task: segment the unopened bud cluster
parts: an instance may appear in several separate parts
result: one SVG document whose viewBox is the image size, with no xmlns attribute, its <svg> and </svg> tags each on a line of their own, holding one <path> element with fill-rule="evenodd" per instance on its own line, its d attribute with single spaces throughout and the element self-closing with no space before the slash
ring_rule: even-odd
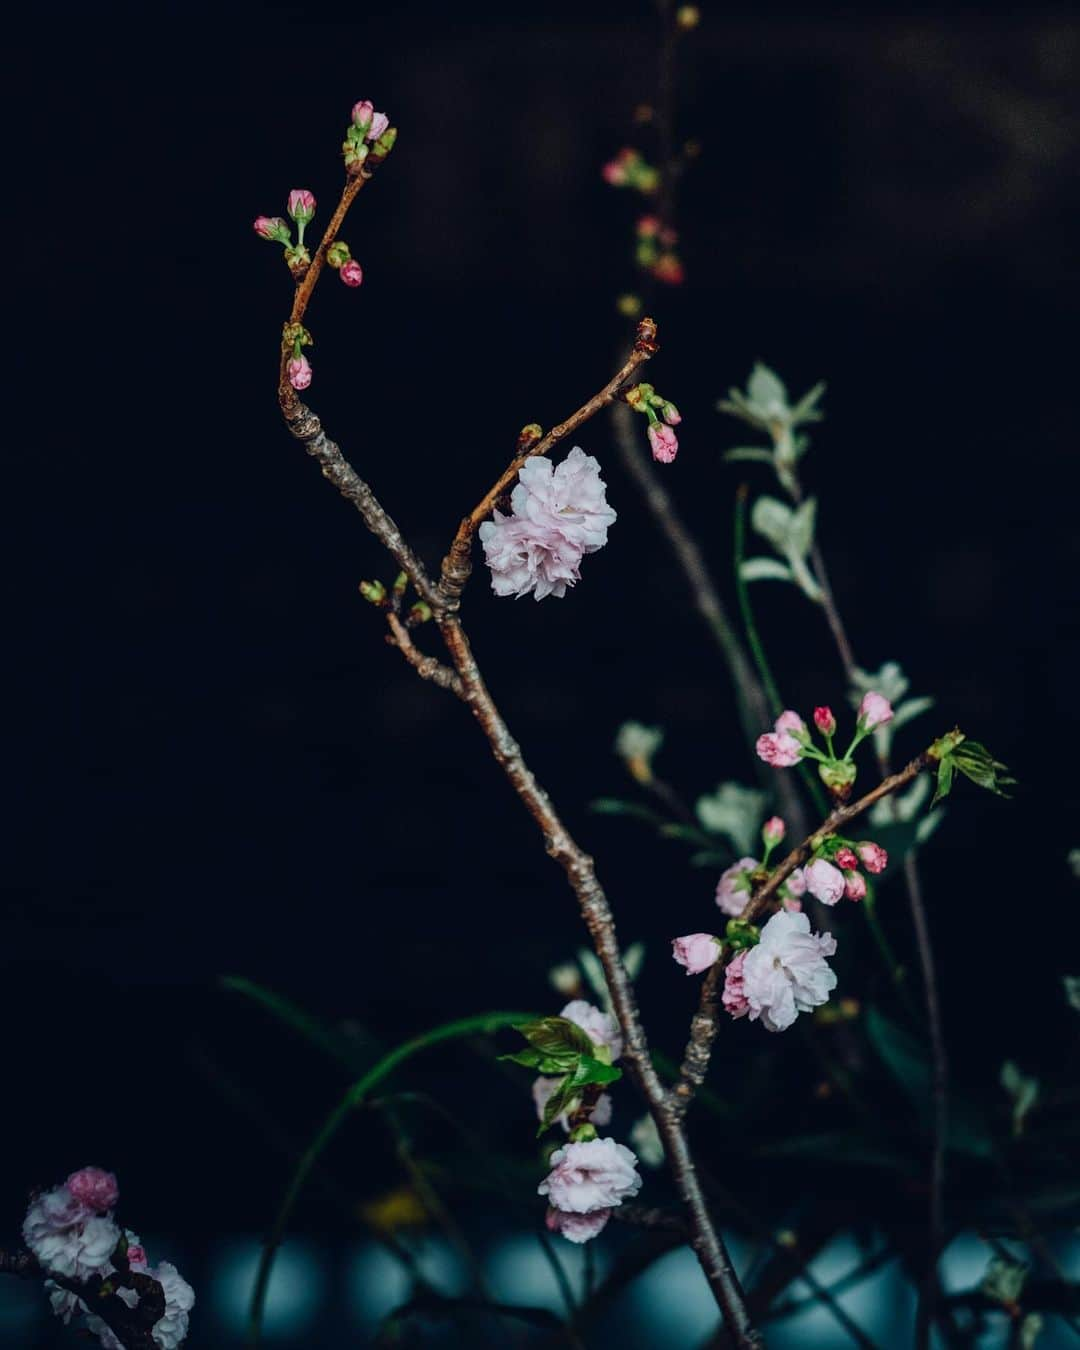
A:
<svg viewBox="0 0 1080 1350">
<path fill-rule="evenodd" d="M 648 437 L 653 459 L 661 463 L 670 463 L 675 459 L 678 449 L 678 440 L 673 428 L 681 422 L 681 415 L 676 405 L 657 393 L 651 384 L 641 383 L 630 388 L 623 396 L 626 402 L 633 410 L 646 416 L 648 420 Z"/>
<path fill-rule="evenodd" d="M 389 125 L 389 118 L 387 114 L 377 111 L 369 100 L 360 100 L 353 106 L 350 123 L 342 148 L 346 170 L 350 177 L 357 176 L 366 165 L 372 166 L 385 159 L 392 149 L 397 137 L 397 130 Z"/>
<path fill-rule="evenodd" d="M 678 237 L 676 230 L 663 224 L 657 216 L 647 215 L 639 219 L 636 226 L 636 238 L 635 257 L 637 264 L 659 281 L 671 285 L 680 285 L 685 279 L 684 269 L 676 249 Z"/>
<path fill-rule="evenodd" d="M 773 731 L 759 737 L 756 744 L 757 755 L 772 767 L 791 767 L 805 759 L 817 760 L 819 775 L 836 801 L 843 801 L 849 796 L 858 772 L 852 758 L 856 747 L 877 727 L 888 723 L 894 715 L 890 702 L 877 692 L 867 692 L 861 701 L 855 731 L 848 747 L 841 757 L 836 754 L 832 743 L 838 723 L 828 706 L 816 707 L 813 716 L 814 726 L 826 743 L 825 753 L 814 744 L 812 734 L 803 719 L 794 711 L 786 710 L 776 720 Z"/>
<path fill-rule="evenodd" d="M 617 187 L 628 187 L 647 195 L 655 194 L 660 184 L 660 172 L 647 162 L 638 150 L 628 147 L 623 147 L 614 158 L 603 165 L 602 176 L 609 185 Z"/>
</svg>

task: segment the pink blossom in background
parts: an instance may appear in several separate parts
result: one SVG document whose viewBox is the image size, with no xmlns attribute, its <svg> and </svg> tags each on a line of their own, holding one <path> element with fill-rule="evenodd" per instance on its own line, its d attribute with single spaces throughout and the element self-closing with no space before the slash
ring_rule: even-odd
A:
<svg viewBox="0 0 1080 1350">
<path fill-rule="evenodd" d="M 867 884 L 861 873 L 853 871 L 845 871 L 845 894 L 848 899 L 858 901 L 864 899 L 867 893 Z"/>
<path fill-rule="evenodd" d="M 806 732 L 806 725 L 802 718 L 795 712 L 789 709 L 782 712 L 777 718 L 774 724 L 774 731 L 778 733 L 801 734 Z"/>
<path fill-rule="evenodd" d="M 868 730 L 884 724 L 891 720 L 894 715 L 890 702 L 877 692 L 869 692 L 864 695 L 859 708 L 859 721 Z"/>
<path fill-rule="evenodd" d="M 805 875 L 805 870 L 802 868 L 796 868 L 787 878 L 783 884 L 793 897 L 800 897 L 806 892 L 807 886 Z"/>
<path fill-rule="evenodd" d="M 785 822 L 778 816 L 773 816 L 764 823 L 762 833 L 764 841 L 775 845 L 784 839 L 786 832 Z"/>
<path fill-rule="evenodd" d="M 803 753 L 801 745 L 788 733 L 765 733 L 758 738 L 755 747 L 759 758 L 773 767 L 791 767 L 801 760 Z"/>
<path fill-rule="evenodd" d="M 733 1018 L 741 1017 L 749 1013 L 750 1007 L 745 991 L 743 972 L 747 951 L 740 951 L 726 967 L 724 988 L 722 994 L 722 1005 Z"/>
<path fill-rule="evenodd" d="M 823 903 L 832 906 L 844 896 L 845 884 L 843 873 L 836 867 L 824 859 L 814 859 L 804 870 L 806 885 L 810 893 Z"/>
<path fill-rule="evenodd" d="M 359 287 L 363 280 L 363 270 L 357 261 L 350 259 L 341 266 L 339 273 L 342 282 L 350 287 Z"/>
<path fill-rule="evenodd" d="M 800 1012 L 807 1012 L 825 1003 L 838 980 L 825 959 L 836 951 L 836 943 L 831 934 L 812 934 L 807 915 L 780 910 L 762 928 L 760 942 L 746 953 L 741 972 L 742 992 L 748 1002 L 750 1020 L 760 1019 L 768 1031 L 781 1031 L 793 1024 Z"/>
<path fill-rule="evenodd" d="M 845 846 L 839 849 L 836 853 L 834 859 L 836 865 L 845 871 L 854 870 L 858 867 L 858 858 L 851 848 Z"/>
<path fill-rule="evenodd" d="M 636 1155 L 629 1149 L 609 1137 L 580 1142 L 570 1142 L 554 1152 L 550 1159 L 551 1171 L 538 1188 L 538 1193 L 547 1197 L 555 1209 L 572 1214 L 588 1214 L 611 1209 L 637 1194 L 642 1183 L 636 1169 Z"/>
<path fill-rule="evenodd" d="M 366 134 L 366 139 L 371 142 L 377 141 L 389 127 L 389 116 L 382 112 L 375 112 L 372 117 L 370 126 Z"/>
<path fill-rule="evenodd" d="M 308 221 L 313 217 L 316 207 L 316 200 L 313 193 L 306 189 L 292 189 L 289 194 L 287 206 L 287 211 L 290 217 L 297 221 Z"/>
<path fill-rule="evenodd" d="M 822 735 L 829 736 L 834 734 L 837 726 L 835 718 L 829 706 L 820 706 L 815 708 L 813 718 L 816 727 Z"/>
<path fill-rule="evenodd" d="M 559 1015 L 580 1027 L 596 1045 L 606 1045 L 611 1053 L 611 1059 L 614 1064 L 621 1056 L 623 1051 L 623 1039 L 616 1018 L 584 1000 L 572 1000 L 561 1011 Z"/>
<path fill-rule="evenodd" d="M 492 521 L 480 525 L 479 535 L 492 576 L 492 588 L 498 596 L 535 594 L 537 601 L 551 594 L 560 597 L 579 579 L 580 562 L 585 554 L 595 552 L 607 542 L 607 532 L 617 515 L 608 505 L 598 462 L 576 446 L 557 468 L 546 457 L 534 457 L 523 466 L 511 497 L 512 516 L 494 512 Z"/>
<path fill-rule="evenodd" d="M 576 1214 L 549 1207 L 545 1219 L 547 1229 L 579 1245 L 595 1238 L 606 1226 L 611 1214 L 611 1209 L 602 1209 L 586 1214 Z"/>
<path fill-rule="evenodd" d="M 879 874 L 884 871 L 888 864 L 888 855 L 886 850 L 875 843 L 867 841 L 859 844 L 856 851 L 865 868 L 872 874 Z"/>
<path fill-rule="evenodd" d="M 652 451 L 653 459 L 658 462 L 667 464 L 673 462 L 676 457 L 678 449 L 678 440 L 676 434 L 670 426 L 658 422 L 650 424 L 648 428 L 648 437 Z"/>
<path fill-rule="evenodd" d="M 551 1077 L 540 1075 L 534 1081 L 531 1090 L 538 1120 L 542 1122 L 548 1101 L 562 1080 L 558 1077 Z M 599 1129 L 610 1125 L 613 1113 L 612 1099 L 608 1093 L 601 1093 L 590 1114 L 590 1122 Z M 555 1119 L 565 1132 L 569 1132 L 569 1115 L 580 1105 L 580 1097 L 575 1099 L 566 1112 Z"/>
<path fill-rule="evenodd" d="M 716 889 L 715 901 L 724 913 L 731 917 L 740 917 L 750 897 L 750 887 L 744 874 L 750 873 L 761 864 L 753 857 L 745 857 L 730 866 L 722 873 Z"/>
<path fill-rule="evenodd" d="M 290 385 L 297 390 L 304 390 L 310 386 L 312 378 L 312 368 L 306 357 L 302 355 L 290 360 L 287 365 L 287 375 Z"/>
<path fill-rule="evenodd" d="M 71 1195 L 97 1213 L 104 1213 L 114 1207 L 119 1195 L 117 1177 L 112 1173 L 96 1167 L 86 1167 L 71 1174 L 65 1184 Z"/>
<path fill-rule="evenodd" d="M 714 964 L 719 955 L 720 948 L 713 936 L 707 933 L 696 933 L 674 939 L 672 943 L 674 960 L 685 967 L 688 975 L 699 974 Z"/>
</svg>

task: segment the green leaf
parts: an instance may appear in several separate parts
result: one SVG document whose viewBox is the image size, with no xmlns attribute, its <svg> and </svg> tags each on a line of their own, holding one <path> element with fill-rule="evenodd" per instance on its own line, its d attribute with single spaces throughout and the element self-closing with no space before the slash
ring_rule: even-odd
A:
<svg viewBox="0 0 1080 1350">
<path fill-rule="evenodd" d="M 662 837 L 681 840 L 703 846 L 709 846 L 714 842 L 709 834 L 704 830 L 696 826 L 683 824 L 679 822 L 670 822 L 661 826 L 659 832 Z"/>
<path fill-rule="evenodd" d="M 789 411 L 787 391 L 785 385 L 775 372 L 760 362 L 755 364 L 748 383 L 747 390 L 749 401 L 759 413 L 767 417 L 786 416 Z"/>
<path fill-rule="evenodd" d="M 953 761 L 951 755 L 947 754 L 940 760 L 935 791 L 930 803 L 931 809 L 947 796 L 951 790 L 954 774 Z"/>
<path fill-rule="evenodd" d="M 928 1058 L 924 1049 L 907 1031 L 888 1019 L 876 1007 L 870 1006 L 865 1017 L 866 1032 L 872 1047 L 892 1076 L 919 1108 L 926 1108 L 930 1098 L 931 1073 Z"/>
<path fill-rule="evenodd" d="M 793 551 L 789 544 L 794 513 L 787 505 L 778 499 L 764 494 L 755 500 L 751 513 L 751 523 L 753 528 L 768 541 L 784 557 Z"/>
<path fill-rule="evenodd" d="M 985 746 L 978 742 L 965 740 L 952 751 L 950 756 L 958 770 L 979 786 L 1003 797 L 1011 795 L 1006 789 L 1016 786 L 1016 780 L 1010 776 L 1005 765 L 995 759 Z"/>
<path fill-rule="evenodd" d="M 724 452 L 723 459 L 727 462 L 738 462 L 743 461 L 773 463 L 773 451 L 760 447 L 736 447 Z"/>
<path fill-rule="evenodd" d="M 791 425 L 796 425 L 808 422 L 815 422 L 823 420 L 824 414 L 817 406 L 818 402 L 826 390 L 826 384 L 822 381 L 814 385 L 796 404 L 792 410 L 791 417 Z"/>
<path fill-rule="evenodd" d="M 1000 1076 L 1001 1085 L 1012 1100 L 1012 1132 L 1014 1137 L 1019 1137 L 1023 1132 L 1026 1117 L 1036 1103 L 1039 1095 L 1039 1081 L 1035 1078 L 1024 1075 L 1014 1061 L 1008 1060 L 1003 1063 Z"/>
<path fill-rule="evenodd" d="M 788 549 L 804 559 L 809 552 L 813 542 L 816 513 L 816 500 L 811 497 L 804 501 L 793 514 L 789 531 Z"/>
<path fill-rule="evenodd" d="M 584 1030 L 566 1018 L 550 1016 L 519 1024 L 514 1027 L 533 1047 L 546 1057 L 554 1059 L 584 1054 L 593 1055 L 595 1048 L 592 1041 Z"/>
<path fill-rule="evenodd" d="M 768 800 L 767 794 L 757 789 L 744 787 L 732 780 L 720 784 L 714 793 L 699 797 L 695 806 L 696 815 L 704 827 L 713 833 L 726 835 L 740 856 L 753 853 L 759 843 L 759 832 L 764 819 Z"/>
<path fill-rule="evenodd" d="M 575 1081 L 582 1086 L 593 1084 L 606 1085 L 619 1080 L 622 1076 L 622 1072 L 619 1068 L 592 1057 L 583 1055 L 578 1064 L 574 1074 Z"/>
<path fill-rule="evenodd" d="M 507 1054 L 496 1057 L 501 1061 L 510 1061 L 545 1075 L 565 1074 L 574 1062 L 574 1056 L 558 1054 L 548 1057 L 537 1050 L 529 1048 L 513 1054 Z"/>
<path fill-rule="evenodd" d="M 740 574 L 743 580 L 748 582 L 762 580 L 776 580 L 790 582 L 794 579 L 791 569 L 785 564 L 777 559 L 762 557 L 755 557 L 743 560 L 740 566 Z"/>
</svg>

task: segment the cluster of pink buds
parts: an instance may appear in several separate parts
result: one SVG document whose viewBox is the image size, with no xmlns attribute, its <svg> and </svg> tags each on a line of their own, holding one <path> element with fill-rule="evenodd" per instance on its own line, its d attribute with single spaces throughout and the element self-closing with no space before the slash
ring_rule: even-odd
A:
<svg viewBox="0 0 1080 1350">
<path fill-rule="evenodd" d="M 306 274 L 311 262 L 310 254 L 304 243 L 304 231 L 315 214 L 316 202 L 314 195 L 307 189 L 293 189 L 288 196 L 287 213 L 297 226 L 297 241 L 293 243 L 290 227 L 282 217 L 258 216 L 252 225 L 258 237 L 284 245 L 284 261 L 295 279 L 300 280 Z"/>
<path fill-rule="evenodd" d="M 116 1176 L 99 1168 L 85 1167 L 72 1174 L 63 1185 L 33 1196 L 22 1227 L 24 1242 L 46 1277 L 45 1284 L 54 1313 L 66 1324 L 74 1322 L 88 1334 L 97 1338 L 104 1350 L 124 1350 L 125 1342 L 116 1332 L 128 1330 L 117 1323 L 131 1314 L 131 1330 L 145 1328 L 147 1319 L 140 1317 L 142 1299 L 153 1296 L 161 1310 L 150 1331 L 158 1350 L 176 1350 L 186 1338 L 195 1293 L 168 1261 L 152 1268 L 138 1236 L 117 1224 L 112 1214 L 119 1195 Z M 112 1313 L 96 1306 L 100 1298 L 115 1292 L 122 1308 L 113 1301 Z"/>
<path fill-rule="evenodd" d="M 679 285 L 685 280 L 684 269 L 676 251 L 678 236 L 675 230 L 662 224 L 659 218 L 653 215 L 646 215 L 639 219 L 636 226 L 636 262 L 656 279 L 666 284 Z"/>
<path fill-rule="evenodd" d="M 658 462 L 668 464 L 675 459 L 678 449 L 678 440 L 673 428 L 681 422 L 681 415 L 676 405 L 657 393 L 651 384 L 640 383 L 627 390 L 624 395 L 625 401 L 633 410 L 646 416 L 648 420 L 648 436 L 653 458 Z"/>
<path fill-rule="evenodd" d="M 346 170 L 350 177 L 358 176 L 366 164 L 371 166 L 385 159 L 393 147 L 397 137 L 397 129 L 390 126 L 388 114 L 376 111 L 373 104 L 367 100 L 362 100 L 353 105 L 350 124 L 342 147 Z"/>
<path fill-rule="evenodd" d="M 363 272 L 359 263 L 351 257 L 348 245 L 343 240 L 336 240 L 327 248 L 326 259 L 329 266 L 337 270 L 342 282 L 349 287 L 359 287 L 363 280 Z"/>
<path fill-rule="evenodd" d="M 855 842 L 834 835 L 825 840 L 816 850 L 812 859 L 803 870 L 806 889 L 823 903 L 832 906 L 842 898 L 859 901 L 867 895 L 867 882 L 859 870 L 860 864 L 871 875 L 881 874 L 888 865 L 888 853 L 879 845 L 869 841 Z"/>
<path fill-rule="evenodd" d="M 284 340 L 292 349 L 292 355 L 286 365 L 287 378 L 294 389 L 302 391 L 310 385 L 312 377 L 312 368 L 303 352 L 303 347 L 312 345 L 312 339 L 308 330 L 301 324 L 287 324 L 284 331 Z"/>
<path fill-rule="evenodd" d="M 629 187 L 647 195 L 654 193 L 660 185 L 660 175 L 658 170 L 647 163 L 638 150 L 624 146 L 615 157 L 603 166 L 602 176 L 609 185 L 617 187 Z"/>
<path fill-rule="evenodd" d="M 814 745 L 811 733 L 803 719 L 794 711 L 786 710 L 776 720 L 773 731 L 757 738 L 756 749 L 759 757 L 773 767 L 790 767 L 805 759 L 817 760 L 819 775 L 835 799 L 842 801 L 849 796 L 857 771 L 852 757 L 857 746 L 877 727 L 889 722 L 894 715 L 890 702 L 879 693 L 867 692 L 860 705 L 855 731 L 850 744 L 842 756 L 836 754 L 833 743 L 838 723 L 828 706 L 816 707 L 813 717 L 814 726 L 826 743 L 826 753 Z"/>
</svg>

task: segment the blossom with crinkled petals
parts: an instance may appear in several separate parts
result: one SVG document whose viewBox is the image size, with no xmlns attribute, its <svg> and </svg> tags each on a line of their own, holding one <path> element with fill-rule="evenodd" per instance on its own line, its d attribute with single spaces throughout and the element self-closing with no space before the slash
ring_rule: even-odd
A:
<svg viewBox="0 0 1080 1350">
<path fill-rule="evenodd" d="M 111 1219 L 97 1214 L 63 1185 L 39 1196 L 29 1206 L 22 1230 L 25 1243 L 44 1269 L 55 1274 L 81 1279 L 104 1270 L 121 1237 L 120 1229 Z"/>
<path fill-rule="evenodd" d="M 65 1185 L 70 1194 L 97 1213 L 102 1214 L 115 1207 L 119 1194 L 117 1179 L 115 1175 L 100 1168 L 87 1167 L 70 1174 Z"/>
<path fill-rule="evenodd" d="M 845 884 L 843 872 L 824 859 L 818 858 L 807 865 L 804 870 L 806 886 L 810 893 L 823 903 L 829 905 L 835 905 L 844 894 Z"/>
<path fill-rule="evenodd" d="M 544 1112 L 549 1099 L 563 1080 L 559 1077 L 551 1077 L 540 1075 L 533 1081 L 532 1094 L 538 1120 L 543 1121 Z M 589 1119 L 594 1126 L 602 1128 L 610 1124 L 613 1113 L 612 1099 L 608 1093 L 601 1093 L 592 1109 Z M 569 1133 L 569 1116 L 580 1106 L 581 1097 L 575 1097 L 565 1112 L 557 1118 L 557 1122 L 565 1132 Z"/>
<path fill-rule="evenodd" d="M 611 1059 L 613 1063 L 621 1057 L 623 1050 L 623 1039 L 616 1018 L 584 1000 L 571 1000 L 558 1015 L 572 1022 L 583 1030 L 595 1044 L 607 1046 L 611 1053 Z"/>
<path fill-rule="evenodd" d="M 638 1193 L 642 1181 L 636 1169 L 637 1158 L 632 1151 L 609 1137 L 579 1142 L 569 1142 L 551 1155 L 551 1171 L 538 1188 L 538 1193 L 547 1197 L 554 1208 L 568 1213 L 587 1214 L 615 1207 Z"/>
<path fill-rule="evenodd" d="M 793 710 L 788 709 L 783 711 L 774 722 L 774 730 L 778 733 L 800 734 L 806 732 L 806 725 L 803 719 Z"/>
<path fill-rule="evenodd" d="M 676 434 L 670 425 L 658 422 L 651 424 L 648 428 L 648 437 L 652 452 L 652 456 L 655 461 L 666 464 L 673 462 L 676 457 L 678 449 L 678 440 Z"/>
<path fill-rule="evenodd" d="M 606 1226 L 611 1214 L 611 1209 L 602 1209 L 586 1214 L 576 1214 L 549 1207 L 545 1217 L 545 1225 L 549 1231 L 556 1233 L 574 1243 L 582 1244 L 595 1238 Z"/>
<path fill-rule="evenodd" d="M 355 259 L 349 259 L 340 268 L 339 275 L 342 282 L 346 285 L 353 288 L 361 286 L 363 279 L 363 272 L 360 264 Z"/>
<path fill-rule="evenodd" d="M 845 888 L 844 893 L 847 898 L 857 902 L 864 899 L 867 893 L 867 884 L 862 874 L 856 871 L 845 871 Z"/>
<path fill-rule="evenodd" d="M 757 860 L 751 857 L 744 857 L 723 871 L 716 890 L 715 901 L 723 912 L 731 917 L 737 917 L 741 915 L 750 897 L 751 889 L 747 875 L 760 865 Z"/>
<path fill-rule="evenodd" d="M 741 970 L 742 992 L 748 1002 L 750 1020 L 760 1019 L 769 1031 L 781 1031 L 792 1025 L 800 1012 L 807 1012 L 825 1003 L 838 980 L 825 959 L 836 951 L 836 943 L 831 934 L 812 934 L 807 915 L 782 910 L 772 916 L 762 930 L 759 943 L 746 953 Z"/>
<path fill-rule="evenodd" d="M 160 1283 L 166 1300 L 165 1314 L 153 1327 L 152 1336 L 160 1350 L 176 1350 L 187 1337 L 190 1311 L 196 1301 L 194 1291 L 171 1263 L 163 1261 L 149 1271 L 150 1275 Z"/>
<path fill-rule="evenodd" d="M 888 864 L 888 852 L 876 843 L 867 841 L 857 845 L 856 852 L 864 867 L 872 874 L 879 874 L 884 871 Z"/>
<path fill-rule="evenodd" d="M 805 733 L 805 724 L 798 714 L 790 710 L 786 710 L 775 720 L 773 732 L 761 735 L 756 742 L 756 752 L 761 759 L 773 767 L 791 767 L 803 757 L 803 748 L 794 733 Z"/>
<path fill-rule="evenodd" d="M 535 457 L 523 465 L 511 497 L 511 516 L 495 510 L 492 521 L 481 524 L 479 535 L 492 576 L 492 585 L 496 594 L 521 596 L 533 592 L 537 601 L 549 595 L 560 597 L 579 579 L 581 558 L 603 547 L 616 514 L 607 503 L 598 461 L 576 446 L 557 468 L 545 457 Z"/>
<path fill-rule="evenodd" d="M 706 933 L 696 933 L 674 939 L 672 943 L 674 960 L 685 967 L 688 975 L 699 974 L 714 964 L 719 955 L 720 948 L 713 935 Z"/>
<path fill-rule="evenodd" d="M 835 864 L 843 870 L 848 871 L 857 869 L 859 861 L 854 851 L 846 845 L 837 850 L 834 856 Z"/>
<path fill-rule="evenodd" d="M 892 720 L 894 714 L 890 701 L 877 692 L 870 691 L 865 694 L 860 704 L 858 712 L 858 719 L 861 726 L 869 731 Z"/>
<path fill-rule="evenodd" d="M 297 390 L 304 390 L 310 386 L 312 378 L 312 368 L 306 357 L 302 355 L 289 360 L 287 364 L 287 377 L 292 387 Z"/>
<path fill-rule="evenodd" d="M 733 1018 L 739 1018 L 749 1013 L 750 1005 L 746 996 L 743 970 L 747 952 L 741 950 L 726 967 L 724 988 L 722 992 L 722 1005 Z"/>
</svg>

